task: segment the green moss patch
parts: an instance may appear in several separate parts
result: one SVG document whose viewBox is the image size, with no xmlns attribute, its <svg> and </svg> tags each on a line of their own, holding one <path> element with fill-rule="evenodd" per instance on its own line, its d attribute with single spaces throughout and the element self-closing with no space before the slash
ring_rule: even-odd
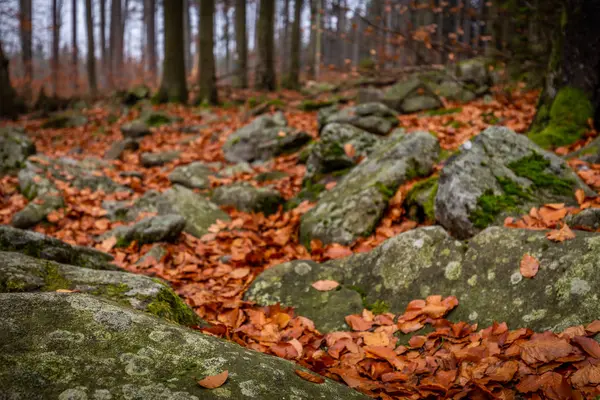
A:
<svg viewBox="0 0 600 400">
<path fill-rule="evenodd" d="M 462 107 L 458 107 L 456 108 L 448 108 L 450 109 L 443 108 L 435 110 L 431 110 L 424 113 L 425 116 L 440 116 L 452 114 L 462 112 L 463 108 Z"/>
<path fill-rule="evenodd" d="M 416 219 L 426 219 L 431 221 L 435 221 L 435 211 L 434 207 L 436 194 L 437 194 L 439 177 L 435 176 L 419 182 L 414 185 L 407 195 L 406 202 L 407 206 L 416 205 L 420 205 L 423 215 L 418 215 Z M 422 197 L 426 194 L 426 198 Z"/>
<path fill-rule="evenodd" d="M 43 290 L 44 291 L 55 291 L 59 289 L 71 289 L 71 282 L 60 274 L 59 270 L 57 265 L 50 262 L 48 262 L 45 267 L 45 271 L 46 273 L 44 277 L 45 284 Z"/>
<path fill-rule="evenodd" d="M 530 180 L 536 188 L 541 188 L 550 190 L 552 193 L 562 195 L 569 195 L 573 190 L 573 185 L 576 183 L 569 179 L 563 179 L 551 174 L 544 172 L 550 165 L 550 162 L 541 155 L 536 153 L 534 153 L 529 156 L 520 159 L 507 165 L 516 175 Z"/>
<path fill-rule="evenodd" d="M 174 292 L 165 286 L 165 288 L 159 292 L 155 300 L 148 304 L 147 309 L 150 313 L 165 319 L 184 325 L 197 325 L 199 322 L 199 318 Z M 159 280 L 154 281 L 163 285 L 165 284 Z"/>
</svg>

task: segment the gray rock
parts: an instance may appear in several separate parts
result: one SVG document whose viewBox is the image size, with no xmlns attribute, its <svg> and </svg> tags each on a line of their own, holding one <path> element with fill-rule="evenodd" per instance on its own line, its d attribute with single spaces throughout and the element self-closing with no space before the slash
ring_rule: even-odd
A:
<svg viewBox="0 0 600 400">
<path fill-rule="evenodd" d="M 424 81 L 417 76 L 412 76 L 403 81 L 397 83 L 386 91 L 383 99 L 383 103 L 395 110 L 402 113 L 411 113 L 439 108 L 444 106 L 439 98 Z"/>
<path fill-rule="evenodd" d="M 258 174 L 253 178 L 257 182 L 264 182 L 275 181 L 283 179 L 289 176 L 286 172 L 274 170 L 275 171 L 269 171 Z"/>
<path fill-rule="evenodd" d="M 332 106 L 320 109 L 319 110 L 317 114 L 317 119 L 319 130 L 321 130 L 326 124 L 328 118 L 339 111 L 339 106 L 337 105 L 332 105 Z"/>
<path fill-rule="evenodd" d="M 15 228 L 26 229 L 32 227 L 41 222 L 53 211 L 63 207 L 64 203 L 62 196 L 49 193 L 45 193 L 27 204 L 23 209 L 14 214 L 11 223 Z"/>
<path fill-rule="evenodd" d="M 179 184 L 192 189 L 210 189 L 210 181 L 209 177 L 216 175 L 207 165 L 201 162 L 195 162 L 187 165 L 176 167 L 169 175 L 170 182 L 174 184 Z"/>
<path fill-rule="evenodd" d="M 493 224 L 501 225 L 506 217 L 527 214 L 531 207 L 549 203 L 575 203 L 574 192 L 580 188 L 590 195 L 594 194 L 577 176 L 562 159 L 540 148 L 524 136 L 502 127 L 490 127 L 461 149 L 460 153 L 450 158 L 441 171 L 435 203 L 435 215 L 437 220 L 452 234 L 460 238 L 466 238 Z"/>
<path fill-rule="evenodd" d="M 366 103 L 351 107 L 345 108 L 328 116 L 325 120 L 324 126 L 331 123 L 340 123 L 349 124 L 366 131 L 379 135 L 386 135 L 392 128 L 396 127 L 399 123 L 396 112 L 381 103 Z"/>
<path fill-rule="evenodd" d="M 588 323 L 598 318 L 600 280 L 596 269 L 600 262 L 600 235 L 577 231 L 575 239 L 559 243 L 550 242 L 545 236 L 546 232 L 495 227 L 490 227 L 466 242 L 455 241 L 439 226 L 416 229 L 390 238 L 372 251 L 320 264 L 309 261 L 295 261 L 269 268 L 256 278 L 245 297 L 262 305 L 279 303 L 295 307 L 298 313 L 313 320 L 320 331 L 332 331 L 344 328 L 344 317 L 360 309 L 359 301 L 362 294 L 363 306 L 381 311 L 388 309 L 395 313 L 402 313 L 410 301 L 431 295 L 456 296 L 460 305 L 449 316 L 450 320 L 478 323 L 481 328 L 489 326 L 496 322 L 506 322 L 511 329 L 526 327 L 539 331 L 551 330 L 561 332 L 565 327 Z M 520 273 L 520 261 L 526 253 L 539 260 L 541 269 L 533 279 L 524 278 Z M 320 292 L 313 289 L 310 284 L 321 279 L 331 279 L 340 283 L 340 291 Z"/>
<path fill-rule="evenodd" d="M 568 225 L 574 229 L 597 230 L 600 228 L 600 209 L 596 208 L 589 208 L 583 210 L 577 214 L 567 216 L 565 220 Z"/>
<path fill-rule="evenodd" d="M 104 271 L 63 264 L 27 256 L 19 253 L 0 252 L 0 292 L 49 292 L 61 289 L 78 291 L 91 294 L 111 300 L 132 308 L 153 314 L 174 322 L 186 325 L 197 325 L 200 321 L 199 317 L 162 281 L 148 277 L 119 271 Z"/>
<path fill-rule="evenodd" d="M 17 252 L 33 257 L 92 269 L 109 270 L 115 270 L 119 269 L 114 265 L 110 263 L 114 258 L 110 255 L 91 248 L 70 245 L 55 238 L 31 231 L 18 229 L 4 225 L 0 225 L 0 251 Z"/>
<path fill-rule="evenodd" d="M 381 102 L 385 93 L 380 89 L 372 87 L 367 87 L 365 88 L 360 88 L 358 91 L 358 104 L 361 104 L 375 102 Z"/>
<path fill-rule="evenodd" d="M 587 145 L 577 151 L 573 152 L 566 156 L 567 159 L 581 159 L 581 160 L 589 163 L 596 164 L 600 163 L 600 136 L 591 142 Z"/>
<path fill-rule="evenodd" d="M 104 155 L 104 158 L 108 160 L 115 160 L 120 159 L 123 153 L 127 150 L 131 151 L 135 151 L 139 149 L 139 142 L 132 138 L 126 138 L 120 141 L 114 142 Z"/>
<path fill-rule="evenodd" d="M 222 186 L 215 189 L 210 199 L 215 203 L 224 206 L 232 206 L 241 211 L 250 212 L 261 212 L 267 215 L 274 214 L 285 201 L 281 195 L 277 190 L 270 188 L 257 188 L 246 182 L 240 182 Z"/>
<path fill-rule="evenodd" d="M 177 239 L 187 223 L 182 216 L 174 214 L 167 214 L 146 218 L 130 226 L 124 227 L 119 227 L 112 231 L 106 233 L 103 237 L 109 237 L 114 236 L 120 241 L 126 243 L 136 241 L 140 244 L 145 244 L 166 241 L 173 241 Z"/>
<path fill-rule="evenodd" d="M 311 137 L 307 133 L 288 127 L 285 118 L 282 113 L 279 112 L 273 115 L 264 115 L 257 117 L 254 121 L 231 134 L 223 147 L 224 154 L 226 159 L 231 162 L 247 162 L 268 160 L 279 155 L 296 151 L 305 144 L 310 141 Z"/>
<path fill-rule="evenodd" d="M 120 129 L 122 134 L 126 138 L 140 138 L 147 135 L 151 134 L 150 128 L 147 124 L 140 120 L 134 120 L 122 125 Z"/>
<path fill-rule="evenodd" d="M 178 326 L 141 312 L 98 298 L 83 294 L 26 293 L 0 295 L 0 312 L 3 328 L 0 332 L 0 364 L 12 367 L 0 369 L 0 385 L 6 398 L 32 400 L 77 398 L 88 399 L 165 399 L 213 400 L 226 398 L 235 399 L 292 400 L 340 400 L 367 399 L 362 394 L 331 380 L 319 385 L 304 380 L 293 372 L 303 368 L 286 360 L 245 349 L 236 344 Z M 217 389 L 205 389 L 196 384 L 199 379 L 225 371 L 229 370 L 229 378 L 223 386 Z"/>
<path fill-rule="evenodd" d="M 136 265 L 142 264 L 148 261 L 153 260 L 156 262 L 160 262 L 163 257 L 167 254 L 167 250 L 164 246 L 160 245 L 154 245 L 151 249 L 146 252 L 138 261 Z"/>
<path fill-rule="evenodd" d="M 165 164 L 173 161 L 177 159 L 180 155 L 180 151 L 165 151 L 167 152 L 155 153 L 149 153 L 145 152 L 140 155 L 140 162 L 143 166 L 148 168 L 150 167 L 161 166 Z"/>
<path fill-rule="evenodd" d="M 482 58 L 475 58 L 463 61 L 462 61 L 457 64 L 455 68 L 455 76 L 462 82 L 472 84 L 479 88 L 491 85 L 491 77 L 488 71 L 486 60 Z"/>
<path fill-rule="evenodd" d="M 228 166 L 219 171 L 219 175 L 226 177 L 233 177 L 233 176 L 245 173 L 249 174 L 253 174 L 254 170 L 250 164 L 246 162 L 240 162 L 233 165 Z"/>
<path fill-rule="evenodd" d="M 8 127 L 0 129 L 0 176 L 7 173 L 13 173 L 24 167 L 26 159 L 30 156 L 36 154 L 36 148 L 34 144 L 26 135 L 23 129 Z"/>
<path fill-rule="evenodd" d="M 88 121 L 87 117 L 83 115 L 79 112 L 75 110 L 68 110 L 66 111 L 62 111 L 51 114 L 48 120 L 44 122 L 41 126 L 41 128 L 46 129 L 52 129 L 73 128 L 80 127 L 86 125 Z"/>
<path fill-rule="evenodd" d="M 430 173 L 439 153 L 439 145 L 435 137 L 424 131 L 407 135 L 399 133 L 382 142 L 372 154 L 343 178 L 333 189 L 323 194 L 317 204 L 301 218 L 300 231 L 300 241 L 307 246 L 312 239 L 318 239 L 325 243 L 334 243 L 349 244 L 361 236 L 369 235 L 382 217 L 389 200 L 395 193 L 398 187 L 407 180 Z"/>
<path fill-rule="evenodd" d="M 452 101 L 468 102 L 474 100 L 477 96 L 477 94 L 470 90 L 465 86 L 459 82 L 447 80 L 437 85 L 430 85 L 433 91 L 440 96 Z"/>
</svg>

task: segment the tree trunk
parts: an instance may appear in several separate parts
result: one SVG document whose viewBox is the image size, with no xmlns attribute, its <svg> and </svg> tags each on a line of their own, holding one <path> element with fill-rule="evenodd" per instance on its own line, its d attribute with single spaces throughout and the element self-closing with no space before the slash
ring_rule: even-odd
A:
<svg viewBox="0 0 600 400">
<path fill-rule="evenodd" d="M 2 46 L 2 42 L 0 40 L 0 117 L 16 118 L 18 111 L 16 101 L 16 93 L 11 84 L 9 70 L 9 60 L 5 57 Z"/>
<path fill-rule="evenodd" d="M 314 79 L 319 80 L 320 70 L 322 50 L 322 15 L 323 9 L 322 4 L 323 0 L 316 0 L 317 2 L 316 28 L 315 39 L 315 47 L 314 70 Z"/>
<path fill-rule="evenodd" d="M 200 33 L 199 60 L 198 64 L 200 69 L 198 77 L 199 91 L 199 96 L 198 101 L 201 105 L 203 103 L 218 104 L 218 96 L 216 82 L 216 73 L 214 51 L 214 24 L 215 4 L 214 0 L 201 0 L 200 5 L 199 17 L 200 23 Z"/>
<path fill-rule="evenodd" d="M 92 99 L 97 96 L 96 70 L 94 49 L 95 49 L 94 37 L 94 33 L 93 10 L 92 0 L 86 0 L 86 16 L 87 38 L 87 46 L 88 50 L 87 59 L 87 71 L 89 87 L 89 94 Z"/>
<path fill-rule="evenodd" d="M 290 52 L 288 51 L 290 43 L 289 38 L 289 6 L 290 0 L 284 0 L 283 15 L 282 21 L 283 23 L 283 33 L 280 38 L 280 46 L 279 57 L 281 61 L 281 71 L 288 71 L 289 67 L 289 60 Z"/>
<path fill-rule="evenodd" d="M 19 4 L 20 18 L 20 36 L 22 52 L 22 59 L 24 71 L 25 83 L 25 87 L 23 95 L 25 100 L 29 101 L 32 99 L 31 84 L 33 77 L 33 67 L 32 56 L 33 52 L 32 45 L 32 0 L 20 0 Z"/>
<path fill-rule="evenodd" d="M 247 69 L 247 45 L 246 22 L 246 0 L 236 0 L 235 9 L 235 22 L 236 40 L 237 62 L 237 78 L 239 87 L 244 88 L 248 88 Z"/>
<path fill-rule="evenodd" d="M 186 103 L 188 95 L 186 84 L 184 52 L 184 36 L 182 27 L 184 0 L 170 0 L 165 5 L 163 10 L 164 20 L 164 49 L 163 74 L 160 87 L 155 99 L 158 102 L 173 102 Z M 202 0 L 202 4 L 207 0 Z"/>
<path fill-rule="evenodd" d="M 52 0 L 52 8 L 51 12 L 52 22 L 52 50 L 51 73 L 52 78 L 51 78 L 54 96 L 58 98 L 59 76 L 58 78 L 59 66 L 59 50 L 60 30 L 60 26 L 58 4 L 58 0 Z"/>
<path fill-rule="evenodd" d="M 230 43 L 230 38 L 229 34 L 230 30 L 229 7 L 229 0 L 223 0 L 223 8 L 224 28 L 223 37 L 225 44 L 225 62 L 224 75 L 228 74 L 231 62 Z"/>
<path fill-rule="evenodd" d="M 109 60 L 108 59 L 106 39 L 106 0 L 100 0 L 99 4 L 100 6 L 100 54 L 102 62 L 102 67 L 104 76 L 106 76 L 108 68 L 108 64 Z"/>
<path fill-rule="evenodd" d="M 291 57 L 290 68 L 287 81 L 288 88 L 295 90 L 301 89 L 300 88 L 299 78 L 300 70 L 301 38 L 300 29 L 303 0 L 294 0 L 294 19 L 291 31 Z"/>
<path fill-rule="evenodd" d="M 121 0 L 112 0 L 111 11 L 110 36 L 109 42 L 110 52 L 109 78 L 112 87 L 116 84 L 115 79 L 122 71 L 123 59 L 123 39 L 121 35 L 122 19 L 122 9 Z"/>
<path fill-rule="evenodd" d="M 144 0 L 144 11 L 146 23 L 146 49 L 147 69 L 151 76 L 152 83 L 155 83 L 157 72 L 157 62 L 156 39 L 155 20 L 156 22 L 156 0 Z"/>
<path fill-rule="evenodd" d="M 184 38 L 185 58 L 186 76 L 190 73 L 193 68 L 193 60 L 191 50 L 192 46 L 191 45 L 192 41 L 190 8 L 192 7 L 192 0 L 184 0 L 184 18 L 183 22 L 184 28 Z"/>
<path fill-rule="evenodd" d="M 310 40 L 308 49 L 307 62 L 308 67 L 307 72 L 307 77 L 310 81 L 315 79 L 315 72 L 314 68 L 315 64 L 316 42 L 316 32 L 317 8 L 317 0 L 308 0 L 310 5 Z"/>
<path fill-rule="evenodd" d="M 73 79 L 74 89 L 76 94 L 78 88 L 78 57 L 77 34 L 77 4 L 78 0 L 72 0 L 72 55 Z"/>
<path fill-rule="evenodd" d="M 581 138 L 587 129 L 588 120 L 592 119 L 596 128 L 600 127 L 600 54 L 598 50 L 600 46 L 600 3 L 583 0 L 563 0 L 563 14 L 560 18 L 561 23 L 556 22 L 552 54 L 550 58 L 545 87 L 539 100 L 537 114 L 531 129 L 530 138 L 543 147 L 556 147 L 569 144 Z"/>
<path fill-rule="evenodd" d="M 256 70 L 256 81 L 255 85 L 257 89 L 273 91 L 276 89 L 275 63 L 274 52 L 274 30 L 275 8 L 275 0 L 261 0 L 258 23 L 258 62 Z"/>
</svg>

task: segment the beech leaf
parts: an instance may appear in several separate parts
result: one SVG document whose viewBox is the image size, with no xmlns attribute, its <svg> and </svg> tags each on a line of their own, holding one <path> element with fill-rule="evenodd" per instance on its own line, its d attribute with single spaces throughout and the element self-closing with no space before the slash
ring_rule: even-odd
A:
<svg viewBox="0 0 600 400">
<path fill-rule="evenodd" d="M 226 370 L 216 375 L 208 376 L 198 382 L 199 385 L 205 388 L 210 389 L 214 389 L 222 386 L 226 381 L 228 377 L 228 371 Z"/>
<path fill-rule="evenodd" d="M 321 280 L 314 282 L 312 285 L 313 288 L 319 291 L 330 291 L 337 288 L 339 285 L 339 283 L 333 280 Z"/>
</svg>

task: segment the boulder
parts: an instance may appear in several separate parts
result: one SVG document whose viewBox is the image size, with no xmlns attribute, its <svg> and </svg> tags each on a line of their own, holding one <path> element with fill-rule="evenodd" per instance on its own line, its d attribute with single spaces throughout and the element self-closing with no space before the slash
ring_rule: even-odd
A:
<svg viewBox="0 0 600 400">
<path fill-rule="evenodd" d="M 151 153 L 145 152 L 140 155 L 140 162 L 143 166 L 148 168 L 157 166 L 161 166 L 167 163 L 171 162 L 175 160 L 180 156 L 181 152 L 179 151 L 168 151 L 164 152 L 156 153 Z"/>
<path fill-rule="evenodd" d="M 435 199 L 438 188 L 438 177 L 432 177 L 415 184 L 407 194 L 403 204 L 409 218 L 418 222 L 431 222 L 435 221 L 435 209 L 434 211 Z"/>
<path fill-rule="evenodd" d="M 489 74 L 488 65 L 489 62 L 483 58 L 473 58 L 471 59 L 462 61 L 456 64 L 454 74 L 460 82 L 467 84 L 471 84 L 478 88 L 489 87 L 492 83 L 491 75 Z"/>
<path fill-rule="evenodd" d="M 139 138 L 151 134 L 150 127 L 144 122 L 140 120 L 133 120 L 133 121 L 123 124 L 120 129 L 122 134 L 125 138 Z"/>
<path fill-rule="evenodd" d="M 84 294 L 70 293 L 12 293 L 0 295 L 0 312 L 3 328 L 0 332 L 0 364 L 12 367 L 0 369 L 0 384 L 4 395 L 11 399 L 174 399 L 205 400 L 229 398 L 234 399 L 294 400 L 299 399 L 347 400 L 368 398 L 358 392 L 328 379 L 321 386 L 305 380 L 295 374 L 295 370 L 304 368 L 285 360 L 245 349 L 236 344 L 175 325 L 155 317 L 103 299 Z M 229 379 L 218 389 L 205 389 L 196 384 L 199 379 L 225 371 L 229 371 Z"/>
<path fill-rule="evenodd" d="M 75 128 L 83 126 L 87 124 L 88 118 L 84 115 L 74 110 L 67 110 L 53 113 L 41 126 L 42 129 L 54 129 L 71 128 Z"/>
<path fill-rule="evenodd" d="M 583 189 L 589 195 L 595 195 L 577 176 L 561 158 L 540 148 L 523 135 L 519 135 L 505 127 L 491 127 L 463 146 L 460 152 L 448 159 L 440 174 L 435 203 L 435 214 L 437 221 L 452 234 L 459 238 L 468 238 L 489 225 L 501 225 L 506 217 L 527 214 L 532 207 L 548 203 L 559 203 L 576 204 L 574 194 L 577 189 Z"/>
<path fill-rule="evenodd" d="M 276 189 L 265 187 L 261 188 L 257 188 L 246 182 L 241 182 L 228 185 L 224 185 L 217 188 L 212 192 L 211 200 L 216 204 L 223 206 L 231 206 L 240 211 L 251 212 L 261 212 L 267 215 L 274 214 L 285 201 L 281 195 Z"/>
<path fill-rule="evenodd" d="M 129 307 L 156 315 L 165 319 L 184 325 L 197 325 L 200 321 L 199 317 L 178 296 L 167 284 L 157 279 L 125 272 L 97 270 L 53 262 L 28 256 L 18 253 L 0 252 L 0 292 L 50 292 L 58 290 L 72 290 L 90 294 L 111 300 Z"/>
<path fill-rule="evenodd" d="M 452 101 L 467 102 L 474 100 L 478 95 L 467 87 L 459 82 L 451 80 L 447 80 L 437 84 L 430 84 L 431 89 L 438 95 Z"/>
<path fill-rule="evenodd" d="M 253 179 L 257 182 L 267 182 L 280 180 L 285 178 L 289 176 L 289 174 L 285 172 L 276 170 L 272 170 L 274 171 L 268 171 L 257 174 Z"/>
<path fill-rule="evenodd" d="M 579 159 L 586 162 L 594 164 L 600 163 L 600 137 L 598 137 L 585 146 L 578 150 L 571 153 L 566 156 L 567 159 Z"/>
<path fill-rule="evenodd" d="M 279 155 L 296 151 L 305 144 L 310 141 L 311 137 L 306 133 L 287 126 L 287 122 L 282 112 L 279 112 L 272 115 L 264 115 L 257 117 L 254 121 L 238 130 L 230 135 L 223 147 L 224 154 L 226 159 L 231 162 L 247 162 L 268 160 Z"/>
<path fill-rule="evenodd" d="M 511 329 L 526 327 L 539 331 L 550 330 L 559 332 L 568 327 L 588 323 L 598 318 L 600 278 L 596 271 L 600 261 L 600 234 L 577 231 L 575 239 L 559 243 L 550 242 L 546 237 L 546 232 L 495 227 L 490 227 L 466 242 L 456 241 L 439 226 L 414 229 L 389 239 L 372 251 L 318 264 L 311 261 L 294 261 L 269 268 L 256 278 L 245 297 L 262 305 L 279 303 L 297 308 L 298 313 L 313 320 L 320 331 L 332 331 L 344 328 L 344 317 L 358 311 L 361 305 L 378 312 L 388 311 L 402 313 L 409 302 L 415 299 L 423 299 L 429 295 L 456 296 L 460 305 L 449 316 L 450 320 L 478 323 L 482 329 L 496 322 L 506 322 Z M 520 272 L 520 262 L 526 253 L 538 259 L 541 267 L 533 279 L 524 278 Z M 313 281 L 331 279 L 340 283 L 340 289 L 328 292 L 320 292 L 311 287 Z"/>
<path fill-rule="evenodd" d="M 64 200 L 61 195 L 54 193 L 45 193 L 27 204 L 24 208 L 13 215 L 11 223 L 15 228 L 26 229 L 32 227 L 41 222 L 53 211 L 62 208 L 64 205 Z"/>
<path fill-rule="evenodd" d="M 0 176 L 7 173 L 12 173 L 17 171 L 25 166 L 25 162 L 28 157 L 36 153 L 36 149 L 35 145 L 26 135 L 23 129 L 7 127 L 0 129 Z"/>
<path fill-rule="evenodd" d="M 217 175 L 209 167 L 209 166 L 202 162 L 194 162 L 190 164 L 177 167 L 170 173 L 168 177 L 171 183 L 182 185 L 191 189 L 210 189 L 210 181 L 209 177 Z"/>
<path fill-rule="evenodd" d="M 334 243 L 349 244 L 361 236 L 367 236 L 372 232 L 383 215 L 389 200 L 401 184 L 416 177 L 427 175 L 431 172 L 439 153 L 439 145 L 435 137 L 426 132 L 417 132 L 408 135 L 400 132 L 382 142 L 367 159 L 348 173 L 335 187 L 321 196 L 316 206 L 302 216 L 300 227 L 300 240 L 307 247 L 312 239 L 318 239 L 325 243 Z"/>
<path fill-rule="evenodd" d="M 576 229 L 580 229 L 593 231 L 597 231 L 600 227 L 600 208 L 589 208 L 583 210 L 577 214 L 573 214 L 566 217 L 565 221 L 571 228 Z"/>
<path fill-rule="evenodd" d="M 358 91 L 358 97 L 357 101 L 359 105 L 360 104 L 375 102 L 381 102 L 383 98 L 384 94 L 383 90 L 377 88 L 371 87 L 364 88 L 360 88 Z"/>
<path fill-rule="evenodd" d="M 397 83 L 387 90 L 382 101 L 389 107 L 401 113 L 411 113 L 428 110 L 441 108 L 443 104 L 439 98 L 424 81 L 417 76 L 413 75 L 407 79 Z"/>
<path fill-rule="evenodd" d="M 138 141 L 132 138 L 126 138 L 120 141 L 114 142 L 106 152 L 103 159 L 112 160 L 116 160 L 120 159 L 123 153 L 128 150 L 130 151 L 134 151 L 138 150 L 140 146 Z"/>
<path fill-rule="evenodd" d="M 151 90 L 147 85 L 141 84 L 142 85 L 137 85 L 130 89 L 126 91 L 123 95 L 122 100 L 123 104 L 130 105 L 134 105 L 138 102 L 142 100 L 150 98 Z"/>
<path fill-rule="evenodd" d="M 250 164 L 246 162 L 240 162 L 235 164 L 227 166 L 219 171 L 219 175 L 226 177 L 231 177 L 242 174 L 252 174 L 255 172 Z"/>
<path fill-rule="evenodd" d="M 102 236 L 106 238 L 113 236 L 117 238 L 120 243 L 127 244 L 133 241 L 144 244 L 166 241 L 173 241 L 177 239 L 187 224 L 185 220 L 182 216 L 175 214 L 168 214 L 146 218 L 130 226 L 122 226 L 111 231 Z"/>
<path fill-rule="evenodd" d="M 371 133 L 379 135 L 386 135 L 395 127 L 399 124 L 397 117 L 397 113 L 382 103 L 365 103 L 355 106 L 345 108 L 326 117 L 323 126 L 332 123 L 338 123 L 349 124 Z"/>
<path fill-rule="evenodd" d="M 61 241 L 55 238 L 31 231 L 19 229 L 4 225 L 0 225 L 0 250 L 8 252 L 16 252 L 40 259 L 54 261 L 58 263 L 74 265 L 81 267 L 92 269 L 107 270 L 117 270 L 118 268 L 110 262 L 114 259 L 111 255 L 86 247 L 74 246 Z"/>
</svg>

